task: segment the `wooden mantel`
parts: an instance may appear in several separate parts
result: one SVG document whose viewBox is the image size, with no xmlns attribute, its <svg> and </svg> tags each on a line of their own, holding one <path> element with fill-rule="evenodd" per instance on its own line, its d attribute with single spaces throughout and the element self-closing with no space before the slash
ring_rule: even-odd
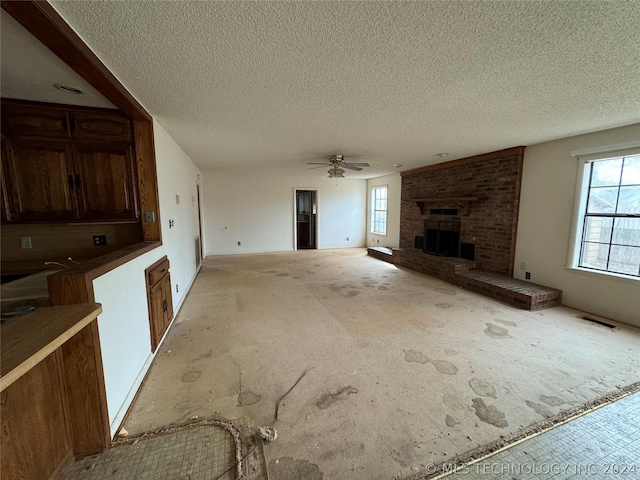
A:
<svg viewBox="0 0 640 480">
<path fill-rule="evenodd" d="M 451 197 L 447 198 L 442 197 L 438 198 L 419 198 L 411 199 L 411 201 L 415 202 L 419 209 L 421 215 L 424 215 L 425 206 L 430 204 L 451 205 L 455 205 L 462 208 L 464 216 L 468 216 L 470 203 L 484 199 L 480 197 Z"/>
</svg>

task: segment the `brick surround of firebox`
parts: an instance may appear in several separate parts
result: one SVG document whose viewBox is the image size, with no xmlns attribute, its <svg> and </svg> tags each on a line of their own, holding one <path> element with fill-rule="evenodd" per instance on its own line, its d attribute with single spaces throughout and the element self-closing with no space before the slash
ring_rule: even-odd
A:
<svg viewBox="0 0 640 480">
<path fill-rule="evenodd" d="M 396 264 L 451 281 L 452 260 L 426 254 L 415 248 L 415 237 L 424 235 L 425 220 L 460 221 L 460 242 L 475 245 L 474 267 L 481 271 L 494 273 L 511 277 L 513 273 L 524 147 L 513 148 L 402 172 L 401 195 L 400 250 L 394 255 Z M 458 209 L 457 215 L 431 214 L 431 209 Z M 422 200 L 423 214 L 415 199 Z M 464 260 L 453 264 L 465 264 Z"/>
</svg>

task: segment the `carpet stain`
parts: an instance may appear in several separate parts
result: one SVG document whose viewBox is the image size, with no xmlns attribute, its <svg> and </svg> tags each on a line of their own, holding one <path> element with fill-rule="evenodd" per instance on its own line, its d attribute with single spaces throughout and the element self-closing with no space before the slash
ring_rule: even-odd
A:
<svg viewBox="0 0 640 480">
<path fill-rule="evenodd" d="M 486 323 L 487 327 L 484 332 L 488 337 L 501 339 L 506 338 L 511 338 L 506 328 L 503 328 L 490 323 Z"/>
<path fill-rule="evenodd" d="M 242 406 L 251 405 L 258 403 L 261 399 L 261 395 L 255 393 L 250 391 L 242 391 L 238 396 L 238 406 Z"/>
<path fill-rule="evenodd" d="M 356 296 L 360 294 L 360 292 L 359 291 L 354 289 L 346 290 L 346 288 L 333 284 L 332 284 L 328 287 L 332 292 L 337 293 L 344 297 L 349 298 L 355 297 Z"/>
<path fill-rule="evenodd" d="M 452 307 L 452 304 L 448 303 L 436 303 L 435 306 L 442 309 L 448 309 Z"/>
<path fill-rule="evenodd" d="M 517 326 L 517 323 L 507 320 L 502 319 L 494 318 L 494 321 L 505 325 L 514 327 Z"/>
<path fill-rule="evenodd" d="M 360 455 L 365 452 L 365 446 L 363 442 L 348 441 L 346 444 L 341 445 L 336 448 L 334 448 L 324 451 L 320 456 L 320 460 L 326 461 L 331 460 L 338 456 L 345 457 L 351 459 Z"/>
<path fill-rule="evenodd" d="M 332 406 L 339 401 L 343 401 L 347 399 L 349 395 L 359 393 L 358 389 L 351 386 L 347 386 L 340 389 L 334 393 L 327 393 L 322 396 L 319 402 L 316 403 L 317 407 L 321 409 L 326 409 Z"/>
<path fill-rule="evenodd" d="M 388 290 L 389 288 L 388 286 L 382 285 L 378 287 L 379 290 L 384 291 Z"/>
<path fill-rule="evenodd" d="M 496 395 L 495 388 L 490 384 L 481 380 L 476 378 L 472 378 L 468 383 L 472 390 L 478 395 L 486 397 L 490 397 L 496 399 Z"/>
<path fill-rule="evenodd" d="M 457 292 L 454 290 L 450 288 L 442 287 L 434 287 L 434 290 L 437 292 L 448 295 L 457 295 Z"/>
<path fill-rule="evenodd" d="M 433 365 L 439 373 L 450 375 L 455 375 L 459 369 L 452 363 L 444 360 L 440 360 L 432 359 L 426 356 L 422 353 L 417 351 L 411 350 L 406 350 L 405 353 L 404 358 L 406 362 L 425 364 L 429 363 Z"/>
<path fill-rule="evenodd" d="M 193 371 L 189 371 L 184 374 L 181 378 L 181 381 L 185 383 L 190 383 L 194 382 L 199 379 L 203 371 L 199 371 L 195 370 Z"/>
<path fill-rule="evenodd" d="M 450 394 L 443 394 L 443 404 L 455 411 L 463 411 L 468 407 L 461 398 L 455 396 Z"/>
<path fill-rule="evenodd" d="M 209 351 L 200 355 L 196 358 L 196 361 L 199 360 L 211 358 L 213 357 L 213 349 L 210 349 Z"/>
<path fill-rule="evenodd" d="M 475 411 L 476 416 L 483 422 L 503 429 L 509 425 L 505 418 L 505 414 L 492 405 L 487 405 L 481 398 L 474 398 L 472 401 L 472 405 Z"/>
<path fill-rule="evenodd" d="M 283 458 L 271 460 L 268 467 L 268 471 L 275 473 L 276 478 L 280 480 L 298 480 L 302 479 L 309 480 L 322 480 L 324 477 L 317 464 L 311 463 L 305 460 L 297 459 L 290 457 L 283 457 Z"/>
<path fill-rule="evenodd" d="M 277 273 L 276 276 L 283 277 L 289 276 L 289 273 Z"/>
<path fill-rule="evenodd" d="M 544 417 L 550 417 L 554 414 L 544 405 L 539 403 L 537 403 L 530 401 L 526 401 L 527 406 L 534 410 L 535 412 Z"/>
<path fill-rule="evenodd" d="M 453 427 L 459 424 L 460 422 L 453 417 L 449 415 L 447 415 L 445 421 L 446 425 L 449 427 Z"/>
<path fill-rule="evenodd" d="M 550 406 L 559 406 L 563 405 L 569 402 L 566 402 L 560 398 L 556 396 L 552 396 L 540 395 L 539 399 L 544 403 Z"/>
</svg>

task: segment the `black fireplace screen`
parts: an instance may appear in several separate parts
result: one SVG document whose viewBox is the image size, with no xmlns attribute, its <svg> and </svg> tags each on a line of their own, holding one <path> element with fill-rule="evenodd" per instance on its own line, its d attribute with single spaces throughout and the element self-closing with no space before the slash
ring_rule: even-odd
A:
<svg viewBox="0 0 640 480">
<path fill-rule="evenodd" d="M 425 220 L 424 252 L 429 254 L 450 257 L 460 257 L 460 222 L 452 221 L 445 221 Z"/>
</svg>

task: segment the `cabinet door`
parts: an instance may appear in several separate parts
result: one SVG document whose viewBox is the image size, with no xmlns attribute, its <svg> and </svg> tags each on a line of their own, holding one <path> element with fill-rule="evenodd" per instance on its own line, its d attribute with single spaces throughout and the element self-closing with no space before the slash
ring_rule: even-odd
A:
<svg viewBox="0 0 640 480">
<path fill-rule="evenodd" d="M 167 274 L 162 281 L 163 287 L 163 294 L 165 303 L 164 318 L 164 331 L 168 328 L 173 318 L 172 288 L 172 282 L 171 284 L 170 274 Z"/>
<path fill-rule="evenodd" d="M 5 154 L 4 138 L 2 138 L 2 142 L 0 146 L 1 161 L 0 162 L 0 200 L 1 214 L 0 221 L 7 222 L 12 220 L 9 204 L 8 189 L 7 190 L 6 175 L 8 174 L 6 152 Z"/>
<path fill-rule="evenodd" d="M 41 137 L 69 138 L 68 119 L 67 113 L 64 109 L 48 107 L 39 104 L 33 105 L 28 105 L 16 103 L 9 101 L 2 101 L 2 129 L 3 133 L 13 136 L 27 137 Z"/>
<path fill-rule="evenodd" d="M 13 220 L 24 222 L 37 222 L 55 220 L 70 220 L 77 219 L 76 199 L 73 191 L 72 148 L 70 142 L 24 140 L 14 141 L 5 140 L 4 144 L 6 159 L 6 182 L 10 211 Z"/>
<path fill-rule="evenodd" d="M 151 329 L 151 337 L 152 351 L 155 351 L 165 331 L 165 322 L 164 318 L 165 314 L 164 287 L 162 280 L 149 290 L 150 325 Z"/>
<path fill-rule="evenodd" d="M 71 121 L 72 125 L 71 132 L 73 138 L 130 142 L 132 139 L 130 122 L 129 119 L 120 115 L 102 113 L 86 112 L 71 112 Z"/>
<path fill-rule="evenodd" d="M 129 220 L 138 218 L 138 213 L 133 152 L 131 146 L 127 144 L 111 143 L 83 143 L 76 145 L 75 154 L 75 185 L 78 198 L 80 217 L 87 220 Z"/>
</svg>

